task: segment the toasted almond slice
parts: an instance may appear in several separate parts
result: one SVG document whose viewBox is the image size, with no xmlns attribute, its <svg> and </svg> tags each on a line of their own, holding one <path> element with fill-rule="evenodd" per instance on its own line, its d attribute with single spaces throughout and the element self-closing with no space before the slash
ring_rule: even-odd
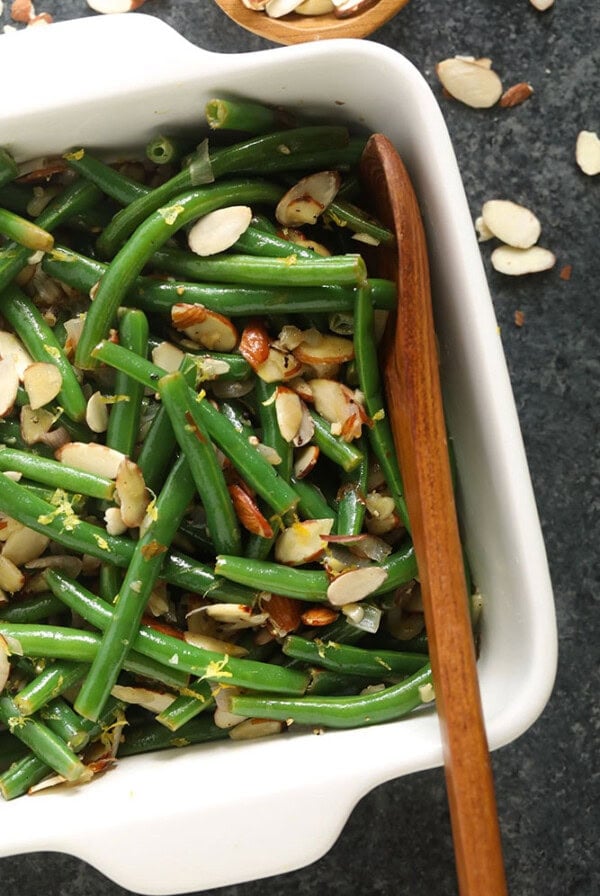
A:
<svg viewBox="0 0 600 896">
<path fill-rule="evenodd" d="M 336 380 L 321 378 L 316 378 L 309 382 L 313 392 L 315 408 L 317 412 L 332 425 L 332 432 L 342 435 L 345 440 L 349 441 L 360 435 L 361 430 L 362 412 L 355 399 L 355 395 L 348 387 Z"/>
<path fill-rule="evenodd" d="M 210 350 L 228 352 L 234 349 L 238 341 L 238 331 L 230 319 L 218 313 L 200 306 L 177 304 L 172 308 L 172 320 L 177 329 L 181 329 L 191 339 L 196 343 Z M 183 326 L 181 309 L 186 309 L 189 318 L 192 309 L 197 309 L 198 322 Z"/>
<path fill-rule="evenodd" d="M 436 67 L 436 73 L 441 83 L 451 96 L 473 108 L 488 108 L 494 105 L 500 98 L 502 94 L 502 83 L 497 74 L 490 68 L 486 68 L 478 61 L 457 57 L 442 60 Z"/>
<path fill-rule="evenodd" d="M 106 431 L 108 427 L 108 421 L 109 415 L 106 401 L 100 391 L 96 391 L 90 397 L 87 403 L 85 417 L 87 426 L 95 433 L 102 433 Z"/>
<path fill-rule="evenodd" d="M 11 517 L 1 514 L 0 515 L 0 542 L 5 542 L 9 539 L 11 535 L 23 528 L 23 524 Z"/>
<path fill-rule="evenodd" d="M 160 367 L 167 372 L 176 372 L 179 368 L 182 361 L 185 355 L 181 349 L 169 341 L 164 341 L 153 347 L 151 355 L 153 363 Z"/>
<path fill-rule="evenodd" d="M 110 535 L 121 535 L 126 532 L 128 527 L 123 520 L 120 509 L 119 507 L 108 507 L 104 513 L 104 519 L 107 533 Z"/>
<path fill-rule="evenodd" d="M 354 356 L 353 340 L 338 335 L 330 334 L 320 334 L 320 340 L 303 341 L 294 351 L 295 357 L 303 363 L 312 365 L 326 363 L 340 364 L 351 360 Z"/>
<path fill-rule="evenodd" d="M 235 512 L 240 522 L 249 532 L 264 538 L 271 538 L 273 535 L 273 530 L 269 522 L 262 513 L 251 495 L 238 484 L 233 484 L 227 487 L 232 500 Z"/>
<path fill-rule="evenodd" d="M 19 384 L 19 378 L 16 366 L 12 359 L 9 357 L 0 359 L 0 417 L 4 417 L 11 413 L 15 403 L 17 396 Z"/>
<path fill-rule="evenodd" d="M 541 225 L 538 219 L 529 209 L 509 200 L 489 200 L 483 204 L 482 211 L 483 222 L 496 237 L 509 245 L 517 248 L 526 249 L 535 244 L 541 232 Z"/>
<path fill-rule="evenodd" d="M 238 348 L 239 352 L 253 369 L 254 371 L 269 358 L 270 342 L 268 333 L 263 323 L 258 321 L 251 321 L 244 329 L 241 336 Z"/>
<path fill-rule="evenodd" d="M 2 552 L 2 556 L 11 561 L 18 567 L 40 557 L 48 546 L 50 539 L 44 535 L 40 534 L 29 528 L 23 526 L 11 534 L 5 542 Z"/>
<path fill-rule="evenodd" d="M 277 637 L 283 637 L 298 628 L 301 622 L 302 606 L 301 602 L 295 599 L 282 595 L 266 593 L 261 597 L 261 609 L 267 612 L 269 617 L 269 626 Z"/>
<path fill-rule="evenodd" d="M 484 242 L 494 238 L 494 234 L 485 223 L 482 216 L 476 218 L 474 223 L 475 229 L 477 233 L 479 242 Z"/>
<path fill-rule="evenodd" d="M 288 387 L 278 386 L 275 395 L 275 405 L 276 417 L 281 435 L 286 442 L 292 442 L 298 433 L 303 418 L 302 403 L 298 395 Z"/>
<path fill-rule="evenodd" d="M 536 10 L 541 11 L 545 11 L 554 5 L 554 0 L 530 0 L 531 4 Z"/>
<path fill-rule="evenodd" d="M 296 228 L 284 227 L 281 231 L 281 236 L 291 242 L 304 248 L 311 249 L 318 255 L 323 257 L 327 257 L 331 255 L 330 250 L 320 242 L 311 239 L 306 236 L 303 231 Z"/>
<path fill-rule="evenodd" d="M 576 160 L 579 167 L 586 175 L 593 176 L 600 173 L 600 139 L 597 133 L 585 130 L 579 132 L 576 143 Z"/>
<path fill-rule="evenodd" d="M 275 545 L 275 558 L 277 562 L 290 566 L 296 566 L 312 562 L 321 556 L 327 545 L 323 537 L 329 535 L 333 526 L 333 519 L 314 519 L 295 523 L 284 529 L 277 539 Z"/>
<path fill-rule="evenodd" d="M 231 713 L 228 710 L 217 707 L 214 712 L 213 715 L 214 724 L 219 728 L 226 730 L 231 729 L 242 722 L 246 720 L 247 717 Z"/>
<path fill-rule="evenodd" d="M 302 401 L 302 419 L 298 430 L 293 440 L 293 447 L 300 448 L 308 443 L 313 438 L 315 427 L 315 423 L 306 405 Z"/>
<path fill-rule="evenodd" d="M 387 495 L 383 495 L 376 491 L 372 491 L 367 494 L 365 501 L 367 509 L 370 515 L 376 518 L 385 518 L 394 513 L 395 505 L 393 498 Z"/>
<path fill-rule="evenodd" d="M 4 637 L 0 634 L 0 692 L 3 691 L 10 675 L 10 663 L 9 659 L 10 651 L 7 642 Z"/>
<path fill-rule="evenodd" d="M 300 376 L 297 376 L 288 382 L 289 387 L 295 391 L 303 401 L 312 404 L 313 400 L 313 393 L 307 381 Z"/>
<path fill-rule="evenodd" d="M 506 89 L 500 98 L 499 105 L 503 108 L 510 108 L 519 105 L 531 97 L 534 91 L 532 86 L 526 82 L 519 82 Z"/>
<path fill-rule="evenodd" d="M 305 338 L 306 331 L 302 330 L 296 326 L 288 324 L 283 327 L 279 333 L 275 344 L 277 348 L 288 351 L 294 351 L 302 342 Z"/>
<path fill-rule="evenodd" d="M 121 452 L 104 445 L 96 443 L 71 442 L 58 449 L 55 453 L 55 458 L 62 463 L 80 470 L 88 472 L 111 479 L 116 479 L 121 462 L 125 459 L 125 455 Z"/>
<path fill-rule="evenodd" d="M 273 720 L 248 718 L 229 730 L 229 737 L 233 740 L 250 740 L 280 734 L 285 730 L 285 723 Z"/>
<path fill-rule="evenodd" d="M 254 627 L 263 625 L 268 618 L 266 613 L 253 613 L 252 608 L 246 605 L 224 604 L 212 604 L 203 608 L 204 613 L 212 619 L 218 622 L 231 625 L 232 627 L 241 629 Z"/>
<path fill-rule="evenodd" d="M 322 606 L 308 608 L 302 615 L 302 621 L 306 626 L 315 627 L 320 627 L 328 625 L 334 622 L 338 617 L 339 613 L 330 607 Z"/>
<path fill-rule="evenodd" d="M 276 208 L 275 214 L 277 219 L 282 225 L 289 226 L 304 224 L 314 224 L 322 213 L 334 199 L 341 184 L 341 177 L 338 171 L 321 171 L 303 178 L 294 185 L 282 198 Z"/>
<path fill-rule="evenodd" d="M 30 407 L 35 410 L 48 404 L 58 395 L 62 387 L 62 376 L 60 371 L 54 364 L 47 362 L 35 362 L 25 369 L 23 377 L 24 387 L 28 395 Z"/>
<path fill-rule="evenodd" d="M 557 260 L 550 250 L 537 246 L 533 246 L 527 249 L 521 249 L 503 245 L 494 250 L 491 256 L 491 262 L 494 269 L 501 273 L 514 276 L 534 273 L 544 271 L 552 268 Z"/>
<path fill-rule="evenodd" d="M 186 642 L 202 649 L 225 654 L 235 657 L 242 657 L 248 654 L 247 649 L 230 641 L 225 641 L 221 639 L 198 633 L 187 631 L 183 633 L 183 638 Z"/>
<path fill-rule="evenodd" d="M 385 517 L 374 517 L 367 520 L 365 524 L 368 532 L 372 535 L 377 536 L 381 536 L 393 531 L 399 527 L 400 523 L 400 519 L 397 513 L 393 512 Z"/>
<path fill-rule="evenodd" d="M 376 566 L 367 566 L 356 569 L 352 569 L 337 576 L 330 584 L 327 591 L 327 596 L 330 603 L 335 606 L 343 606 L 350 603 L 356 603 L 375 591 L 381 586 L 388 576 L 386 570 Z"/>
<path fill-rule="evenodd" d="M 22 380 L 25 369 L 35 362 L 34 360 L 17 337 L 11 333 L 6 331 L 0 331 L 0 358 L 5 359 L 11 359 L 15 365 L 19 379 Z"/>
<path fill-rule="evenodd" d="M 0 554 L 0 589 L 11 594 L 19 591 L 23 588 L 25 581 L 24 575 L 14 563 L 2 554 Z"/>
<path fill-rule="evenodd" d="M 168 708 L 173 702 L 176 697 L 172 694 L 153 690 L 148 688 L 136 687 L 131 687 L 120 685 L 114 685 L 111 691 L 112 696 L 129 704 L 139 705 L 153 713 L 158 714 Z"/>
<path fill-rule="evenodd" d="M 81 314 L 75 318 L 72 318 L 64 322 L 64 328 L 67 334 L 64 346 L 64 350 L 68 357 L 71 357 L 75 351 L 79 341 L 85 320 L 85 315 Z"/>
<path fill-rule="evenodd" d="M 303 1 L 301 0 L 267 0 L 265 7 L 265 11 L 270 17 L 277 18 L 284 16 L 294 11 L 299 4 Z"/>
<path fill-rule="evenodd" d="M 116 476 L 115 489 L 119 502 L 122 520 L 128 528 L 134 528 L 140 526 L 144 518 L 150 499 L 150 493 L 146 487 L 142 471 L 136 463 L 125 457 L 119 464 Z"/>
<path fill-rule="evenodd" d="M 55 421 L 55 417 L 50 411 L 43 409 L 33 410 L 29 405 L 25 405 L 21 408 L 20 417 L 20 428 L 23 441 L 28 445 L 33 445 L 45 440 L 45 438 L 49 432 Z"/>
<path fill-rule="evenodd" d="M 260 378 L 269 383 L 289 380 L 294 378 L 299 375 L 302 369 L 302 364 L 295 357 L 292 353 L 280 350 L 271 345 L 266 360 L 257 366 L 254 370 Z"/>
<path fill-rule="evenodd" d="M 221 208 L 213 211 L 198 220 L 188 232 L 188 245 L 191 251 L 200 256 L 205 257 L 220 253 L 230 248 L 249 227 L 252 217 L 252 212 L 249 207 L 240 205 Z"/>
<path fill-rule="evenodd" d="M 318 459 L 320 452 L 318 446 L 312 444 L 308 444 L 297 453 L 294 462 L 294 474 L 297 479 L 302 479 L 310 473 L 314 467 Z"/>
</svg>

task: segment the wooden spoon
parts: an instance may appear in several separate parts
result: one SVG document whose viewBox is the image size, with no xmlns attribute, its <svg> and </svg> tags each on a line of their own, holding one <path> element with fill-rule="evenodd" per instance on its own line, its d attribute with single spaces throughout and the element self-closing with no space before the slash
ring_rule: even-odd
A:
<svg viewBox="0 0 600 896">
<path fill-rule="evenodd" d="M 460 540 L 452 486 L 438 368 L 425 235 L 416 196 L 405 168 L 390 140 L 378 134 L 368 140 L 360 170 L 378 216 L 397 233 L 397 246 L 388 252 L 383 274 L 397 280 L 398 302 L 395 330 L 391 335 L 384 365 L 389 414 L 402 472 L 420 578 L 437 705 L 443 741 L 446 778 L 460 895 L 465 896 L 506 896 L 507 891 L 489 751 L 483 720 Z"/>
<path fill-rule="evenodd" d="M 370 7 L 359 13 L 347 18 L 336 18 L 333 13 L 316 16 L 307 16 L 291 14 L 282 18 L 271 18 L 266 13 L 249 9 L 239 0 L 214 0 L 217 4 L 232 20 L 245 29 L 276 43 L 291 44 L 333 38 L 362 38 L 370 34 L 390 20 L 409 0 L 380 0 Z"/>
</svg>

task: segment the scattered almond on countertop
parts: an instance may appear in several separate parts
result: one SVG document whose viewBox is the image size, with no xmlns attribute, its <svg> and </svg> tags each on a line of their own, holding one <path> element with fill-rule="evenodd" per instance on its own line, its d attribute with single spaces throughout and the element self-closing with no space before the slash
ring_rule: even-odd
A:
<svg viewBox="0 0 600 896">
<path fill-rule="evenodd" d="M 554 5 L 554 0 L 529 0 L 532 6 L 539 11 L 545 11 Z"/>
<path fill-rule="evenodd" d="M 518 276 L 548 270 L 554 266 L 556 259 L 554 255 L 550 250 L 537 246 L 532 246 L 526 249 L 521 249 L 506 245 L 502 245 L 493 251 L 491 257 L 492 265 L 496 271 L 512 276 Z"/>
<path fill-rule="evenodd" d="M 577 137 L 575 154 L 577 163 L 580 169 L 586 174 L 592 176 L 600 173 L 600 139 L 597 133 L 585 130 L 581 130 Z"/>
<path fill-rule="evenodd" d="M 499 105 L 503 108 L 510 108 L 519 105 L 528 99 L 533 93 L 533 88 L 528 82 L 519 82 L 506 89 L 500 98 Z"/>
<path fill-rule="evenodd" d="M 125 13 L 139 8 L 144 2 L 144 0 L 87 0 L 88 6 L 96 12 L 104 14 L 112 14 Z"/>
<path fill-rule="evenodd" d="M 457 100 L 473 108 L 488 108 L 494 105 L 500 98 L 503 92 L 502 83 L 498 75 L 491 67 L 491 60 L 486 58 L 480 59 L 464 56 L 457 56 L 444 60 L 436 65 L 436 73 L 441 83 L 447 92 Z"/>
<path fill-rule="evenodd" d="M 482 219 L 488 230 L 496 237 L 509 245 L 517 248 L 526 249 L 535 244 L 541 234 L 541 224 L 535 215 L 527 208 L 509 200 L 489 200 L 482 206 Z"/>
</svg>

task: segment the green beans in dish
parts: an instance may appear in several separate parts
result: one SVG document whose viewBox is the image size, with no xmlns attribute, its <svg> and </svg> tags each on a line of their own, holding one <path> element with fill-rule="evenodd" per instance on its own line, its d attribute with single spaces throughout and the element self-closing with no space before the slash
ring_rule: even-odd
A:
<svg viewBox="0 0 600 896">
<path fill-rule="evenodd" d="M 283 733 L 291 726 L 345 728 L 392 721 L 434 699 L 417 566 L 378 365 L 386 319 L 395 310 L 396 284 L 377 276 L 377 255 L 395 236 L 372 216 L 357 173 L 365 137 L 344 127 L 293 121 L 292 116 L 252 101 L 214 98 L 207 105 L 204 131 L 190 138 L 159 133 L 138 150 L 136 170 L 79 147 L 64 154 L 66 169 L 50 176 L 37 192 L 15 181 L 17 166 L 0 147 L 0 793 L 6 800 L 60 781 L 83 784 L 108 765 L 137 752 Z"/>
</svg>

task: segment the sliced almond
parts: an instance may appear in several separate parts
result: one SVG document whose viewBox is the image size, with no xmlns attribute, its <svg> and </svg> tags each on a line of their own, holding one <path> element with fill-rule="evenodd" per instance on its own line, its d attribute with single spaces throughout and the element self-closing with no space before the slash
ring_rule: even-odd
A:
<svg viewBox="0 0 600 896">
<path fill-rule="evenodd" d="M 86 0 L 89 7 L 96 12 L 103 14 L 118 14 L 133 11 L 142 5 L 146 0 Z"/>
<path fill-rule="evenodd" d="M 116 507 L 108 507 L 104 513 L 104 519 L 107 533 L 110 535 L 121 535 L 125 533 L 128 527 L 122 519 L 120 508 Z"/>
<path fill-rule="evenodd" d="M 271 538 L 273 535 L 273 530 L 269 522 L 262 513 L 255 501 L 247 491 L 237 484 L 231 484 L 228 488 L 236 515 L 242 525 L 251 533 L 264 538 Z"/>
<path fill-rule="evenodd" d="M 586 175 L 593 176 L 600 173 L 600 139 L 597 133 L 585 130 L 579 132 L 576 143 L 576 160 L 579 167 Z"/>
<path fill-rule="evenodd" d="M 5 542 L 2 552 L 2 556 L 11 561 L 18 567 L 40 557 L 48 546 L 50 539 L 42 534 L 40 534 L 29 528 L 24 526 L 13 532 Z"/>
<path fill-rule="evenodd" d="M 95 433 L 102 433 L 107 430 L 109 416 L 107 404 L 104 397 L 100 391 L 96 391 L 90 397 L 87 403 L 85 417 L 87 426 Z"/>
<path fill-rule="evenodd" d="M 111 691 L 112 696 L 129 704 L 139 705 L 153 713 L 158 714 L 166 710 L 175 701 L 175 695 L 140 687 L 131 687 L 120 685 L 114 685 Z"/>
<path fill-rule="evenodd" d="M 343 606 L 347 604 L 356 603 L 375 591 L 384 583 L 388 575 L 385 569 L 377 566 L 366 566 L 347 571 L 337 576 L 330 584 L 327 591 L 327 596 L 330 603 L 335 606 Z"/>
<path fill-rule="evenodd" d="M 294 11 L 299 4 L 303 1 L 301 0 L 267 0 L 265 7 L 265 11 L 270 17 L 277 18 L 284 16 Z"/>
<path fill-rule="evenodd" d="M 25 581 L 24 575 L 14 563 L 2 554 L 0 556 L 0 589 L 11 594 L 18 592 L 23 588 Z"/>
<path fill-rule="evenodd" d="M 153 363 L 169 373 L 177 371 L 185 355 L 183 351 L 175 345 L 167 341 L 163 341 L 154 347 L 151 355 Z"/>
<path fill-rule="evenodd" d="M 276 208 L 275 215 L 281 225 L 290 226 L 305 224 L 314 224 L 322 213 L 334 199 L 341 184 L 341 177 L 338 171 L 321 171 L 303 178 L 283 196 Z"/>
<path fill-rule="evenodd" d="M 320 378 L 309 381 L 313 394 L 316 411 L 331 424 L 333 433 L 342 436 L 347 442 L 360 437 L 364 416 L 364 412 L 355 399 L 355 395 L 348 387 L 336 380 Z"/>
<path fill-rule="evenodd" d="M 32 364 L 34 360 L 27 351 L 19 339 L 12 333 L 5 331 L 0 331 L 0 358 L 5 359 L 11 359 L 15 365 L 20 380 L 22 380 L 25 369 Z"/>
<path fill-rule="evenodd" d="M 293 444 L 295 448 L 300 448 L 310 442 L 313 437 L 315 428 L 315 423 L 306 405 L 302 402 L 302 416 L 299 428 L 293 439 Z"/>
<path fill-rule="evenodd" d="M 291 632 L 297 630 L 301 623 L 302 603 L 295 599 L 280 594 L 264 594 L 261 600 L 261 608 L 268 613 L 269 619 L 268 623 L 270 628 L 277 637 L 283 637 Z"/>
<path fill-rule="evenodd" d="M 335 4 L 335 14 L 337 18 L 345 18 L 354 16 L 373 6 L 378 0 L 338 0 Z"/>
<path fill-rule="evenodd" d="M 28 395 L 30 407 L 35 410 L 49 404 L 59 393 L 62 387 L 62 374 L 56 365 L 48 362 L 35 362 L 24 370 L 23 381 L 24 387 Z"/>
<path fill-rule="evenodd" d="M 294 351 L 302 342 L 305 338 L 306 331 L 301 330 L 298 326 L 288 324 L 283 327 L 279 333 L 275 344 L 277 348 L 288 351 Z"/>
<path fill-rule="evenodd" d="M 334 622 L 338 617 L 338 612 L 331 607 L 321 606 L 308 608 L 302 615 L 302 621 L 306 626 L 313 627 L 320 627 L 328 625 Z"/>
<path fill-rule="evenodd" d="M 554 5 L 554 0 L 530 0 L 531 4 L 536 10 L 541 11 L 545 11 Z"/>
<path fill-rule="evenodd" d="M 302 403 L 298 395 L 289 388 L 278 386 L 275 395 L 275 405 L 276 417 L 280 432 L 283 438 L 286 442 L 292 442 L 298 433 L 303 418 Z"/>
<path fill-rule="evenodd" d="M 212 619 L 218 622 L 230 625 L 234 628 L 240 629 L 260 626 L 264 624 L 268 618 L 266 613 L 254 613 L 251 607 L 245 605 L 225 604 L 212 604 L 203 608 L 204 613 Z"/>
<path fill-rule="evenodd" d="M 455 57 L 441 61 L 436 67 L 436 73 L 443 86 L 452 97 L 473 108 L 488 108 L 494 105 L 501 97 L 503 90 L 500 78 L 491 68 L 487 68 L 478 61 L 467 58 Z"/>
<path fill-rule="evenodd" d="M 115 490 L 119 501 L 120 513 L 123 521 L 128 528 L 139 527 L 144 519 L 151 495 L 146 487 L 142 472 L 139 466 L 128 458 L 126 456 L 119 464 L 116 475 Z"/>
<path fill-rule="evenodd" d="M 238 331 L 230 319 L 201 305 L 191 305 L 180 303 L 173 306 L 171 314 L 174 326 L 183 332 L 196 343 L 210 350 L 228 352 L 234 349 L 238 341 Z"/>
<path fill-rule="evenodd" d="M 475 229 L 477 233 L 479 242 L 484 242 L 494 238 L 494 234 L 485 223 L 482 216 L 476 218 L 474 223 Z"/>
<path fill-rule="evenodd" d="M 501 273 L 514 276 L 535 273 L 551 269 L 556 262 L 555 255 L 549 250 L 536 245 L 526 249 L 520 249 L 504 245 L 495 249 L 491 256 L 491 262 L 494 269 Z"/>
<path fill-rule="evenodd" d="M 296 14 L 305 15 L 323 15 L 332 12 L 335 8 L 332 0 L 304 0 L 295 9 Z"/>
<path fill-rule="evenodd" d="M 185 631 L 183 638 L 186 642 L 202 649 L 214 652 L 221 653 L 240 658 L 249 654 L 247 649 L 230 641 L 226 641 L 203 634 Z"/>
<path fill-rule="evenodd" d="M 298 479 L 302 479 L 310 473 L 314 467 L 318 459 L 320 452 L 318 446 L 312 444 L 308 444 L 297 453 L 294 462 L 294 476 Z"/>
<path fill-rule="evenodd" d="M 255 370 L 268 359 L 270 350 L 270 342 L 268 333 L 263 323 L 256 321 L 251 321 L 244 329 L 241 336 L 238 348 L 239 352 L 253 369 Z"/>
<path fill-rule="evenodd" d="M 111 479 L 116 479 L 120 465 L 125 458 L 123 453 L 107 446 L 95 443 L 71 442 L 58 449 L 55 453 L 55 458 L 62 463 L 80 470 L 88 472 Z"/>
<path fill-rule="evenodd" d="M 483 204 L 482 211 L 483 222 L 496 237 L 510 246 L 525 249 L 535 244 L 541 232 L 541 225 L 537 217 L 528 209 L 509 200 L 489 200 Z"/>
<path fill-rule="evenodd" d="M 282 351 L 272 346 L 265 361 L 258 365 L 256 372 L 259 377 L 268 383 L 279 382 L 293 379 L 299 375 L 302 370 L 302 365 L 291 352 Z"/>
<path fill-rule="evenodd" d="M 330 364 L 342 364 L 354 358 L 354 345 L 351 339 L 328 333 L 330 334 L 320 334 L 318 339 L 303 340 L 294 351 L 295 357 L 303 363 L 312 365 L 325 363 Z"/>
<path fill-rule="evenodd" d="M 19 378 L 16 366 L 14 362 L 11 358 L 2 358 L 0 361 L 0 417 L 5 417 L 11 413 L 17 397 L 19 384 Z"/>
<path fill-rule="evenodd" d="M 250 740 L 280 734 L 286 728 L 285 723 L 279 721 L 264 719 L 247 719 L 229 730 L 229 737 L 233 740 Z"/>
<path fill-rule="evenodd" d="M 0 634 L 0 692 L 3 691 L 10 675 L 10 670 L 11 670 L 9 658 L 10 653 L 8 645 L 4 637 Z"/>
<path fill-rule="evenodd" d="M 503 108 L 510 108 L 519 105 L 531 97 L 534 91 L 532 86 L 526 82 L 520 82 L 506 89 L 500 98 L 499 105 Z"/>
<path fill-rule="evenodd" d="M 314 519 L 294 523 L 283 530 L 276 540 L 275 549 L 275 558 L 277 562 L 290 566 L 297 566 L 317 560 L 323 553 L 328 544 L 323 537 L 329 535 L 333 526 L 333 519 Z"/>
<path fill-rule="evenodd" d="M 82 559 L 74 555 L 68 554 L 48 554 L 30 561 L 26 565 L 27 569 L 33 570 L 57 569 L 64 572 L 72 578 L 77 578 L 81 573 L 83 566 Z M 44 588 L 47 590 L 47 583 Z M 28 582 L 28 591 L 30 586 Z"/>
<path fill-rule="evenodd" d="M 263 11 L 265 8 L 268 0 L 242 0 L 243 5 L 247 8 L 257 11 Z"/>
<path fill-rule="evenodd" d="M 394 513 L 395 505 L 393 498 L 387 495 L 383 495 L 376 491 L 368 493 L 365 500 L 367 510 L 372 517 L 379 518 L 385 518 Z"/>
<path fill-rule="evenodd" d="M 200 256 L 205 257 L 220 253 L 230 248 L 247 229 L 251 222 L 252 212 L 248 206 L 232 206 L 214 210 L 197 221 L 190 230 L 188 234 L 188 245 L 191 251 Z"/>
</svg>

